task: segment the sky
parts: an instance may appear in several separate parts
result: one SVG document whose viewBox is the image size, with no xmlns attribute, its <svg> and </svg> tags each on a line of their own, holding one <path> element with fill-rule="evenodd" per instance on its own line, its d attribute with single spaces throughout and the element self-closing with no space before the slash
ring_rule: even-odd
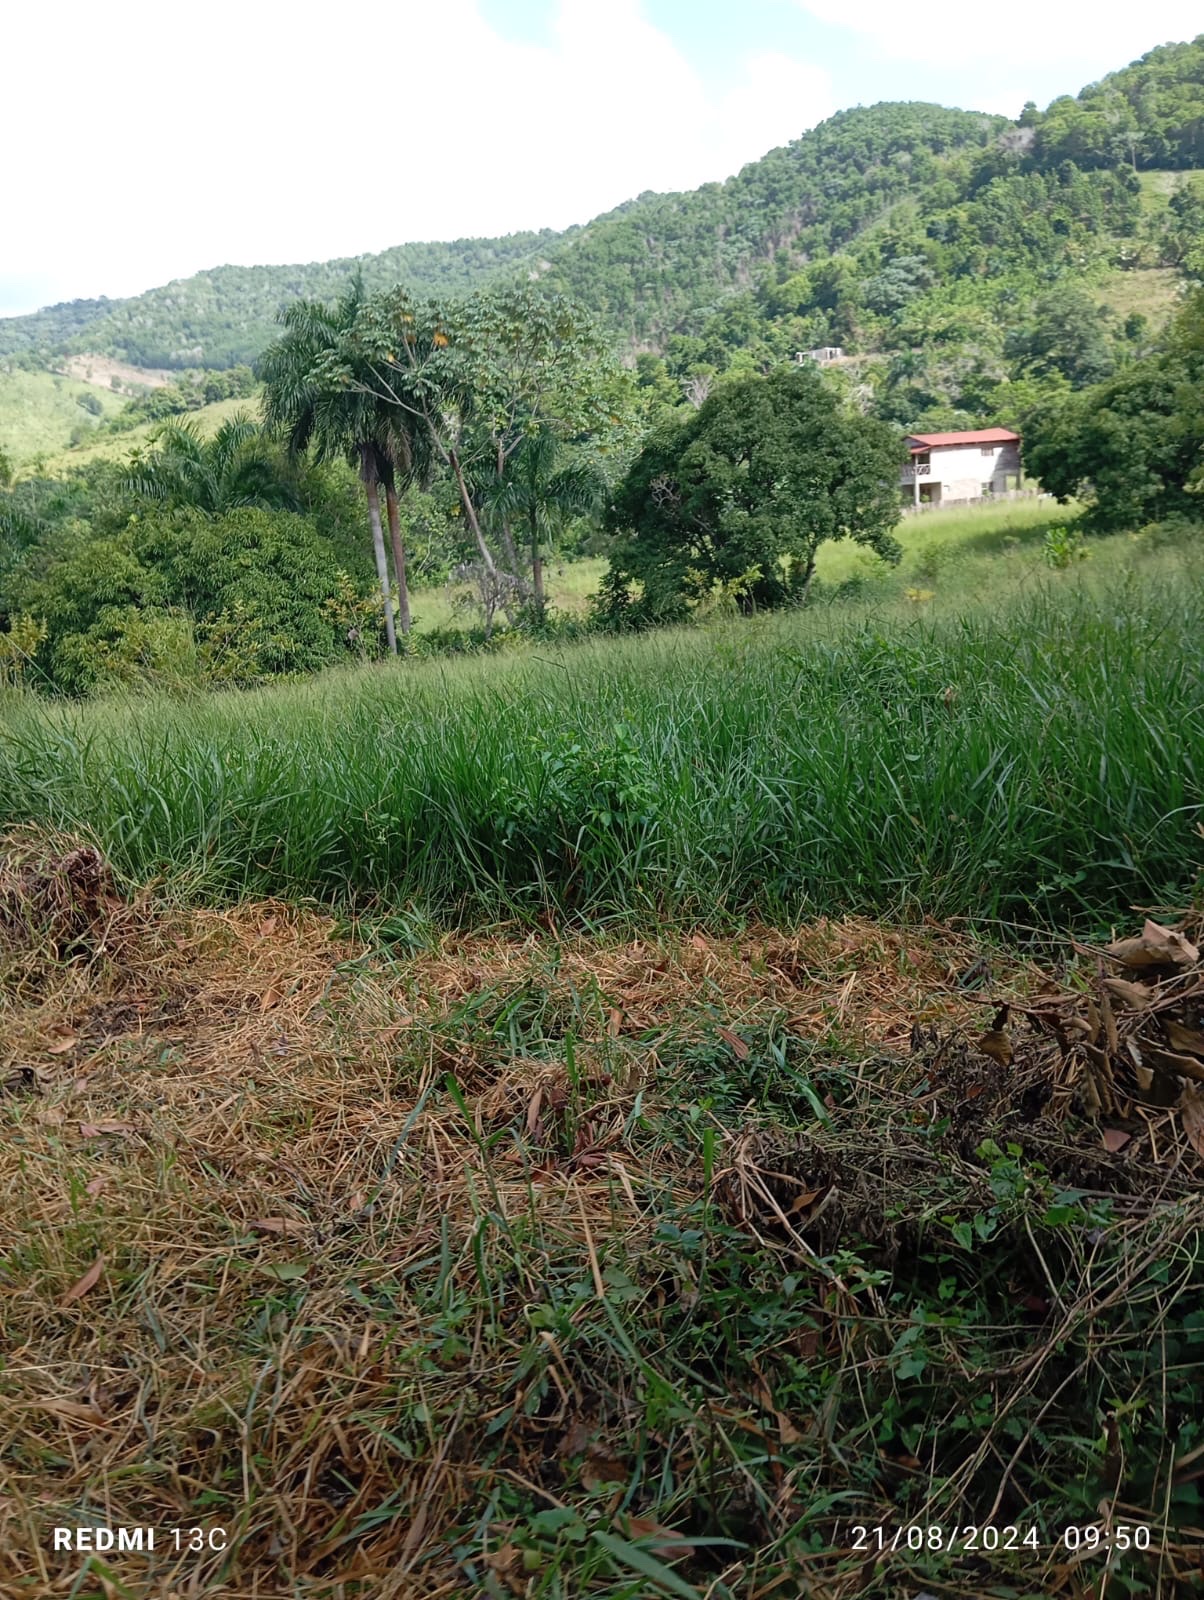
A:
<svg viewBox="0 0 1204 1600">
<path fill-rule="evenodd" d="M 1077 90 L 1163 42 L 1194 37 L 1204 23 L 1199 0 L 1146 0 L 1141 6 L 1096 0 L 1012 0 L 1004 7 L 938 0 L 907 8 L 896 0 L 358 0 L 354 6 L 309 8 L 280 0 L 211 0 L 203 7 L 168 6 L 161 0 L 60 0 L 59 5 L 14 5 L 6 17 L 0 148 L 6 155 L 0 224 L 0 315 L 19 314 L 62 299 L 127 296 L 214 265 L 300 262 L 368 253 L 413 240 L 489 235 L 582 222 L 646 190 L 683 189 L 721 180 L 845 106 L 918 98 L 1008 114 Z"/>
</svg>

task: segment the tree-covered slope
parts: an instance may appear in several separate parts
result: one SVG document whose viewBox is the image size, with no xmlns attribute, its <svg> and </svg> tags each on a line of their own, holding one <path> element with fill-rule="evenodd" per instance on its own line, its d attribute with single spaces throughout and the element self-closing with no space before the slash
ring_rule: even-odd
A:
<svg viewBox="0 0 1204 1600">
<path fill-rule="evenodd" d="M 77 301 L 51 307 L 28 316 L 0 320 L 0 356 L 44 360 L 63 351 L 95 351 L 144 367 L 228 367 L 253 360 L 274 336 L 277 309 L 298 296 L 329 298 L 337 294 L 357 268 L 371 291 L 404 280 L 422 294 L 461 294 L 498 279 L 536 271 L 561 234 L 545 230 L 497 238 L 402 245 L 375 255 L 299 265 L 241 267 L 225 265 L 178 280 L 130 299 Z"/>
<path fill-rule="evenodd" d="M 919 103 L 885 103 L 841 112 L 788 145 L 771 152 L 725 182 L 682 194 L 647 194 L 583 228 L 554 252 L 548 278 L 554 285 L 593 306 L 622 334 L 639 341 L 660 342 L 684 322 L 698 321 L 734 290 L 751 284 L 758 268 L 776 259 L 796 261 L 833 253 L 906 197 L 931 207 L 961 194 L 977 156 L 1009 125 L 1006 119 Z"/>
<path fill-rule="evenodd" d="M 1030 103 L 1020 121 L 1033 129 L 1033 156 L 1045 166 L 1068 160 L 1083 168 L 1099 168 L 1128 162 L 1135 170 L 1204 168 L 1204 33 L 1191 42 L 1168 44 L 1152 50 L 1134 63 L 1085 88 L 1077 97 L 1059 97 L 1041 114 Z"/>
<path fill-rule="evenodd" d="M 332 297 L 358 266 L 369 289 L 403 280 L 416 293 L 453 294 L 501 280 L 536 276 L 592 307 L 623 342 L 667 356 L 670 381 L 700 367 L 723 371 L 736 350 L 760 366 L 808 344 L 839 343 L 861 352 L 956 351 L 1007 319 L 1060 277 L 1096 278 L 1119 269 L 1195 269 L 1201 224 L 1189 185 L 1171 184 L 1153 213 L 1142 202 L 1141 179 L 1155 170 L 1176 178 L 1204 165 L 1204 39 L 1164 46 L 1042 112 L 1030 103 L 1016 121 L 922 103 L 888 103 L 844 111 L 726 180 L 687 193 L 645 194 L 579 229 L 397 247 L 380 255 L 298 266 L 216 268 L 122 302 L 83 301 L 0 322 L 0 355 L 42 362 L 58 351 L 90 349 L 145 366 L 228 366 L 253 359 L 270 340 L 278 308 L 297 295 Z M 965 413 L 947 373 L 929 389 Z M 1011 359 L 992 346 L 990 362 Z"/>
</svg>

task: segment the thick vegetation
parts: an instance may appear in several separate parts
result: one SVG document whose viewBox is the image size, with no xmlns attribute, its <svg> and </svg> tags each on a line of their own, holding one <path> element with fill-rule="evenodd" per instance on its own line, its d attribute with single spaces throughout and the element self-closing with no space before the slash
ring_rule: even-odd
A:
<svg viewBox="0 0 1204 1600">
<path fill-rule="evenodd" d="M 64 348 L 105 352 L 139 366 L 172 368 L 223 367 L 247 364 L 260 354 L 274 335 L 277 311 L 295 297 L 331 298 L 344 290 L 349 279 L 358 271 L 369 288 L 382 288 L 402 279 L 431 294 L 461 294 L 529 267 L 560 235 L 548 231 L 513 235 L 501 239 L 407 244 L 373 256 L 282 267 L 221 266 L 124 301 L 93 300 L 64 303 L 29 316 L 0 321 L 0 356 L 39 358 Z"/>
<path fill-rule="evenodd" d="M 712 918 L 845 910 L 1006 918 L 1021 923 L 1118 918 L 1130 904 L 1176 904 L 1189 889 L 1203 779 L 1198 567 L 1169 566 L 1168 576 L 1047 595 L 936 623 L 880 621 L 838 609 L 811 622 L 769 618 L 720 637 L 684 635 L 595 644 L 553 660 L 519 659 L 334 678 L 246 697 L 63 711 L 13 704 L 0 757 L 0 819 L 48 822 L 94 832 L 124 872 L 139 878 L 171 872 L 212 893 L 298 894 L 409 907 L 417 914 L 488 923 L 499 917 Z"/>
<path fill-rule="evenodd" d="M 716 590 L 737 599 L 746 609 L 804 602 L 814 577 L 818 547 L 826 541 L 850 539 L 891 562 L 901 553 L 890 532 L 899 519 L 898 470 L 905 453 L 895 429 L 849 412 L 814 369 L 785 369 L 768 377 L 725 385 L 678 429 L 664 429 L 640 451 L 609 511 L 610 527 L 622 537 L 612 547 L 604 613 L 617 623 L 641 625 L 686 617 L 691 601 Z"/>
<path fill-rule="evenodd" d="M 1059 498 L 1085 497 L 1093 524 L 1110 529 L 1177 518 L 1191 520 L 1199 516 L 1204 490 L 1204 293 L 1198 293 L 1185 307 L 1169 334 L 1152 353 L 1111 377 L 1058 404 L 1038 408 L 1029 419 L 1032 442 L 1027 453 L 1028 465 Z"/>
</svg>

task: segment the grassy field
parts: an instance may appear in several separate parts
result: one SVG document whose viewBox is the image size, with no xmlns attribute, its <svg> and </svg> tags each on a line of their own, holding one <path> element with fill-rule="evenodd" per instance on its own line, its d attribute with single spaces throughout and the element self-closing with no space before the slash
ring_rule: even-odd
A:
<svg viewBox="0 0 1204 1600">
<path fill-rule="evenodd" d="M 817 589 L 822 592 L 826 586 L 853 585 L 878 600 L 901 598 L 910 589 L 940 591 L 943 600 L 972 597 L 985 586 L 1011 588 L 1026 556 L 1031 557 L 1048 530 L 1074 520 L 1078 508 L 1058 505 L 1052 497 L 938 510 L 905 517 L 895 531 L 904 553 L 899 567 L 892 567 L 852 540 L 822 544 L 816 560 Z M 583 615 L 608 566 L 602 558 L 547 563 L 546 582 L 550 606 L 564 615 Z M 412 592 L 413 623 L 419 632 L 462 625 L 464 614 L 456 598 L 468 590 L 453 585 Z"/>
<path fill-rule="evenodd" d="M 18 469 L 28 466 L 36 458 L 56 459 L 65 451 L 72 431 L 79 426 L 94 428 L 101 418 L 94 417 L 78 403 L 80 397 L 95 396 L 105 417 L 114 414 L 126 402 L 109 389 L 50 373 L 17 371 L 0 372 L 0 448 Z"/>
<path fill-rule="evenodd" d="M 571 647 L 524 641 L 491 656 L 386 662 L 252 693 L 54 704 L 11 691 L 0 704 L 0 1263 L 0 1593 L 78 1600 L 867 1600 L 996 1595 L 1012 1600 L 1167 1599 L 1199 1593 L 1204 1127 L 1199 885 L 1204 807 L 1204 549 L 1156 534 L 1091 541 L 1089 558 L 1053 571 L 1041 553 L 1056 507 L 1026 505 L 908 520 L 901 571 L 832 549 L 806 611 Z M 1095 942 L 1139 930 L 1145 909 L 1183 923 L 1176 969 L 1117 969 Z M 56 1552 L 52 1528 L 161 1529 L 154 1551 Z M 1016 1533 L 939 1549 L 922 1529 L 987 1525 Z M 1101 1550 L 1077 1529 L 1148 1533 L 1148 1548 Z M 584 565 L 551 576 L 571 606 L 595 577 Z"/>
<path fill-rule="evenodd" d="M 57 450 L 47 450 L 45 457 L 45 470 L 51 474 L 64 473 L 95 460 L 118 460 L 126 458 L 134 449 L 146 443 L 159 423 L 145 423 L 129 430 L 93 439 L 76 448 L 67 448 L 61 438 Z M 197 424 L 205 437 L 215 431 L 219 425 L 239 411 L 255 412 L 257 401 L 243 398 L 216 402 L 187 413 L 188 418 Z"/>
<path fill-rule="evenodd" d="M 1052 574 L 1031 551 L 980 555 L 980 562 L 1012 564 L 1010 583 L 984 587 L 989 568 L 974 565 L 930 601 L 848 600 L 729 626 L 447 663 L 437 660 L 352 670 L 251 694 L 62 707 L 17 697 L 7 704 L 0 753 L 0 824 L 45 823 L 90 832 L 133 879 L 168 876 L 202 895 L 286 894 L 376 908 L 403 923 L 507 920 L 789 917 L 811 912 L 960 915 L 1096 927 L 1135 904 L 1180 903 L 1198 859 L 1204 725 L 1198 640 L 1204 618 L 1199 551 L 1104 540 L 1077 570 Z M 997 598 L 967 610 L 966 585 Z"/>
<path fill-rule="evenodd" d="M 1098 305 L 1111 311 L 1117 319 L 1123 319 L 1136 312 L 1146 316 L 1152 329 L 1160 328 L 1181 303 L 1184 278 L 1173 268 L 1146 268 L 1138 270 L 1117 270 L 1106 275 L 1100 283 L 1092 286 L 1091 295 Z"/>
</svg>

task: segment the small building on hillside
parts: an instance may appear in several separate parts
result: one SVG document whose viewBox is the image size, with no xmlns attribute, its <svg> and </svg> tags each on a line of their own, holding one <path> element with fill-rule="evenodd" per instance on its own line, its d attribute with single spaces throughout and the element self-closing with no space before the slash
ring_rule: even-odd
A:
<svg viewBox="0 0 1204 1600">
<path fill-rule="evenodd" d="M 842 360 L 844 356 L 843 347 L 818 347 L 812 350 L 796 352 L 796 364 L 803 365 L 806 361 L 811 361 L 823 366 Z"/>
<path fill-rule="evenodd" d="M 969 501 L 1019 489 L 1021 478 L 1021 436 L 1004 428 L 908 435 L 910 462 L 902 468 L 901 485 L 904 502 L 909 505 L 946 504 Z"/>
</svg>

